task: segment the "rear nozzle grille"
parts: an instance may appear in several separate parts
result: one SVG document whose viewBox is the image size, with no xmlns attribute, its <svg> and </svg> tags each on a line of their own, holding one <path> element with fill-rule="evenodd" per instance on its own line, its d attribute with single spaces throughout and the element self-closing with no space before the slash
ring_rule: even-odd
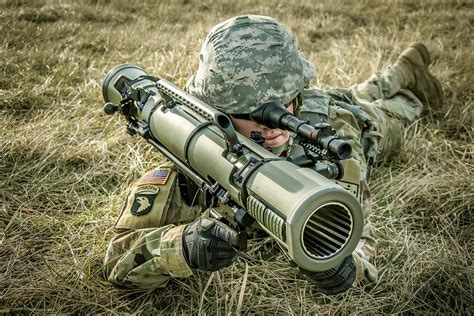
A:
<svg viewBox="0 0 474 316">
<path fill-rule="evenodd" d="M 307 221 L 303 231 L 302 240 L 303 238 L 303 247 L 306 253 L 310 256 L 317 259 L 325 259 L 334 255 L 341 251 L 350 238 L 352 227 L 352 216 L 348 209 L 344 206 L 337 203 L 330 203 L 322 206 L 314 211 Z"/>
</svg>

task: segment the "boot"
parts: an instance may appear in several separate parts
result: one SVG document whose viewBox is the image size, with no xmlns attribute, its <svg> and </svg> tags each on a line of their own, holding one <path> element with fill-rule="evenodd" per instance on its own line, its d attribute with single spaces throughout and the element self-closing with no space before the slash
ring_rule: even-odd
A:
<svg viewBox="0 0 474 316">
<path fill-rule="evenodd" d="M 422 103 L 427 105 L 434 109 L 441 107 L 443 100 L 443 93 L 440 81 L 431 74 L 428 68 L 431 63 L 430 55 L 425 45 L 421 43 L 415 43 L 401 53 L 395 64 L 392 67 L 400 81 L 400 88 L 409 89 L 420 99 Z"/>
</svg>

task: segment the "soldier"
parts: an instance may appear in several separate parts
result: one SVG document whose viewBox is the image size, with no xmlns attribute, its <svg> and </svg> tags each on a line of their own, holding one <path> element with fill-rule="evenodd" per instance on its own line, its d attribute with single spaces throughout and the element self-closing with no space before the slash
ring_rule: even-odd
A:
<svg viewBox="0 0 474 316">
<path fill-rule="evenodd" d="M 347 89 L 333 89 L 326 91 L 308 87 L 309 81 L 315 74 L 314 66 L 304 58 L 297 48 L 295 40 L 282 25 L 270 17 L 247 15 L 230 19 L 214 27 L 205 39 L 201 50 L 199 69 L 188 81 L 186 88 L 188 92 L 229 115 L 236 129 L 249 138 L 252 131 L 260 131 L 264 139 L 263 146 L 278 155 L 291 156 L 297 149 L 289 132 L 260 125 L 250 120 L 249 113 L 268 101 L 279 101 L 297 116 L 307 119 L 312 123 L 327 122 L 353 147 L 353 155 L 345 167 L 348 172 L 354 175 L 357 195 L 362 204 L 366 223 L 361 241 L 352 256 L 347 257 L 339 267 L 323 272 L 302 271 L 303 275 L 323 293 L 334 294 L 347 290 L 356 281 L 377 282 L 377 271 L 373 264 L 377 243 L 373 237 L 367 217 L 371 211 L 370 194 L 367 184 L 369 169 L 399 148 L 405 127 L 421 115 L 425 106 L 438 107 L 442 104 L 442 91 L 440 83 L 428 70 L 431 60 L 427 48 L 421 43 L 414 44 L 403 52 L 394 65 L 374 75 L 367 81 Z M 237 232 L 223 223 L 209 217 L 199 202 L 196 186 L 169 163 L 147 173 L 132 187 L 115 227 L 120 233 L 110 241 L 105 260 L 107 277 L 111 282 L 126 287 L 147 288 L 164 287 L 169 279 L 189 277 L 196 271 L 214 271 L 231 265 L 237 258 L 236 246 L 242 242 Z"/>
</svg>

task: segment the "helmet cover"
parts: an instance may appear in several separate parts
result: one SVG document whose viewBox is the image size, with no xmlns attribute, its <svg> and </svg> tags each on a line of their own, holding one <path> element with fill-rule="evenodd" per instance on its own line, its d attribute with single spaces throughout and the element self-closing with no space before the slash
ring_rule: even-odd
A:
<svg viewBox="0 0 474 316">
<path fill-rule="evenodd" d="M 288 104 L 301 92 L 315 74 L 315 67 L 299 52 L 295 40 L 285 27 L 272 18 L 264 16 L 246 15 L 232 18 L 217 25 L 210 31 L 202 46 L 198 71 L 188 81 L 186 87 L 187 91 L 210 105 L 228 114 L 242 114 L 251 112 L 263 104 L 272 101 Z"/>
</svg>

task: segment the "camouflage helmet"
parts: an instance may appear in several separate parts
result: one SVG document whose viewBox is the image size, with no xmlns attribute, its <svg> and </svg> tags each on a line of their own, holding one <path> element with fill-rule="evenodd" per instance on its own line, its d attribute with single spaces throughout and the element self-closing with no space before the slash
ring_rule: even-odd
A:
<svg viewBox="0 0 474 316">
<path fill-rule="evenodd" d="M 229 114 L 240 114 L 249 113 L 268 101 L 277 101 L 287 104 L 293 100 L 309 82 L 315 73 L 314 66 L 304 58 L 297 48 L 295 39 L 289 33 L 285 27 L 272 18 L 264 16 L 246 15 L 232 18 L 219 24 L 212 29 L 204 41 L 200 55 L 200 63 L 197 73 L 188 80 L 186 87 L 187 91 L 212 106 Z"/>
</svg>

